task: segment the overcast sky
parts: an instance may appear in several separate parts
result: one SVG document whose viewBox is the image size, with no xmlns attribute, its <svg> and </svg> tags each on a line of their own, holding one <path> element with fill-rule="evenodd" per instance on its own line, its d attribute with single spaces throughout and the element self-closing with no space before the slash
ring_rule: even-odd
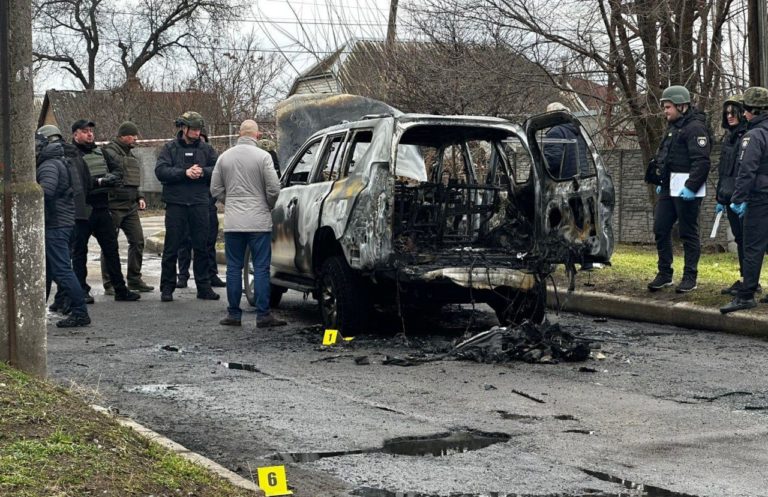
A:
<svg viewBox="0 0 768 497">
<path fill-rule="evenodd" d="M 385 34 L 390 1 L 384 0 L 255 0 L 249 12 L 243 12 L 236 28 L 244 33 L 254 30 L 264 51 L 279 53 L 289 59 L 287 78 L 292 78 L 316 62 L 317 58 L 328 54 L 351 38 L 383 38 Z M 47 89 L 81 89 L 80 85 L 65 71 L 59 69 L 40 72 L 35 81 L 35 93 L 40 96 Z M 141 77 L 145 71 L 153 71 L 151 67 L 142 69 Z M 222 46 L 220 51 L 225 52 L 228 47 Z"/>
</svg>

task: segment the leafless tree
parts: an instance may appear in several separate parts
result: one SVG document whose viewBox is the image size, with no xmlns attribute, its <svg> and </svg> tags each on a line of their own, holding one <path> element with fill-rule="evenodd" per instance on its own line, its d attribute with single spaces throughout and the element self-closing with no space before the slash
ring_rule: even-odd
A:
<svg viewBox="0 0 768 497">
<path fill-rule="evenodd" d="M 723 68 L 721 55 L 723 48 L 723 28 L 729 18 L 733 0 L 701 0 L 694 2 L 679 0 L 556 0 L 457 0 L 448 2 L 450 8 L 464 13 L 465 17 L 487 27 L 500 41 L 513 34 L 511 45 L 524 48 L 529 55 L 553 72 L 558 72 L 558 60 L 575 60 L 603 74 L 602 80 L 615 85 L 636 132 L 639 144 L 647 160 L 658 144 L 664 126 L 658 109 L 661 91 L 670 84 L 683 84 L 692 91 L 700 107 L 706 108 L 722 94 Z M 445 0 L 422 0 L 421 4 L 436 11 L 447 9 Z M 523 44 L 519 40 L 518 33 L 524 33 Z"/>
<path fill-rule="evenodd" d="M 116 0 L 33 0 L 34 57 L 38 61 L 44 61 L 66 70 L 86 89 L 96 89 L 99 70 L 107 74 L 114 72 L 115 64 L 122 68 L 125 84 L 131 88 L 139 85 L 138 73 L 149 61 L 174 49 L 192 46 L 208 28 L 231 20 L 238 0 L 140 0 L 133 6 Z"/>
<path fill-rule="evenodd" d="M 265 112 L 287 93 L 288 84 L 284 77 L 286 63 L 284 59 L 274 52 L 260 51 L 254 31 L 242 36 L 235 34 L 223 37 L 219 35 L 205 43 L 211 48 L 190 53 L 198 71 L 188 85 L 203 91 L 214 93 L 218 96 L 223 113 L 223 118 L 229 122 L 238 122 L 261 115 Z"/>
</svg>

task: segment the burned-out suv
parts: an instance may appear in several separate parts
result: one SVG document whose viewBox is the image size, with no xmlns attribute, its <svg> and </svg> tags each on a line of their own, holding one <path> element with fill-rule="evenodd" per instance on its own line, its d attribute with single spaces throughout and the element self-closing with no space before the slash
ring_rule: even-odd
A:
<svg viewBox="0 0 768 497">
<path fill-rule="evenodd" d="M 373 305 L 433 309 L 448 303 L 488 302 L 502 323 L 507 324 L 529 319 L 540 322 L 545 314 L 545 279 L 559 263 L 573 270 L 578 265 L 609 262 L 613 247 L 611 221 L 614 198 L 613 182 L 580 123 L 569 113 L 554 112 L 531 117 L 521 126 L 502 119 L 485 117 L 401 114 L 368 116 L 318 131 L 302 144 L 282 171 L 280 197 L 273 212 L 272 265 L 272 305 L 276 305 L 286 288 L 311 293 L 319 302 L 324 325 L 350 335 L 365 328 Z M 556 177 L 542 150 L 550 146 L 564 154 L 583 148 L 577 171 L 569 177 Z M 566 123 L 575 125 L 584 140 L 547 139 L 547 130 Z M 252 301 L 252 292 L 246 276 L 246 293 Z"/>
</svg>

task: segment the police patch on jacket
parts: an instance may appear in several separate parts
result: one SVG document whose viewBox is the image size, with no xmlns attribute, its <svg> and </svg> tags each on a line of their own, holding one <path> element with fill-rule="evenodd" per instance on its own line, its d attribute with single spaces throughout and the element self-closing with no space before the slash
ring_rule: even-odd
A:
<svg viewBox="0 0 768 497">
<path fill-rule="evenodd" d="M 709 139 L 705 136 L 698 136 L 697 138 L 696 136 L 696 141 L 699 147 L 703 148 L 707 146 L 708 140 Z"/>
<path fill-rule="evenodd" d="M 741 143 L 742 148 L 746 148 L 748 145 L 751 137 L 749 136 L 745 136 L 742 141 L 742 145 Z"/>
</svg>

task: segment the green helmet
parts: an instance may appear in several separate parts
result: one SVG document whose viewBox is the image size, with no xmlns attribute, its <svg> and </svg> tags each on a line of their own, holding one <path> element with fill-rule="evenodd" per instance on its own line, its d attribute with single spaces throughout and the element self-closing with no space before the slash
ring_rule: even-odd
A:
<svg viewBox="0 0 768 497">
<path fill-rule="evenodd" d="M 178 127 L 182 126 L 186 126 L 193 129 L 202 129 L 204 126 L 204 121 L 203 117 L 199 113 L 192 111 L 188 111 L 183 114 L 176 120 L 176 124 Z"/>
<path fill-rule="evenodd" d="M 45 125 L 40 127 L 36 132 L 47 138 L 50 142 L 52 137 L 58 137 L 60 140 L 63 136 L 61 132 L 58 127 L 48 124 L 50 125 Z"/>
<path fill-rule="evenodd" d="M 676 105 L 687 104 L 691 102 L 690 94 L 688 90 L 683 86 L 675 85 L 667 88 L 663 91 L 662 96 L 660 100 L 663 104 L 664 101 L 669 101 Z"/>
<path fill-rule="evenodd" d="M 768 109 L 768 89 L 755 86 L 747 89 L 744 94 L 743 101 L 744 108 L 763 109 Z"/>
<path fill-rule="evenodd" d="M 742 106 L 744 102 L 744 98 L 743 95 L 739 94 L 733 94 L 726 98 L 726 99 L 723 104 L 723 107 L 726 107 L 728 105 L 733 105 Z"/>
<path fill-rule="evenodd" d="M 268 151 L 266 152 L 272 151 L 276 151 L 277 147 L 275 142 L 271 140 L 267 139 L 261 139 L 257 141 L 257 146 L 263 150 Z"/>
</svg>

